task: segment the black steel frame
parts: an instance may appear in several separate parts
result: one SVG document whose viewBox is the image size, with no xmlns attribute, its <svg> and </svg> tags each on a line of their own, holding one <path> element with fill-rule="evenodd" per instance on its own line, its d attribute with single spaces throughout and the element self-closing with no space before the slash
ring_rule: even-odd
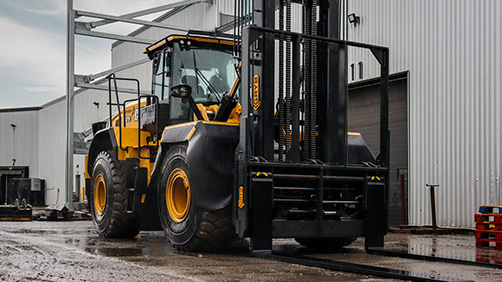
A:
<svg viewBox="0 0 502 282">
<path fill-rule="evenodd" d="M 344 226 L 348 228 L 365 229 L 362 233 L 354 232 L 347 235 L 366 234 L 366 247 L 376 247 L 383 246 L 383 236 L 386 232 L 387 224 L 386 216 L 380 216 L 387 211 L 386 201 L 387 194 L 389 156 L 388 61 L 388 48 L 380 46 L 291 32 L 282 31 L 264 27 L 249 26 L 242 29 L 242 111 L 240 131 L 240 142 L 236 150 L 236 166 L 235 222 L 237 233 L 241 236 L 251 236 L 251 250 L 270 252 L 272 237 L 291 237 L 292 234 L 273 233 L 272 198 L 273 181 L 263 179 L 265 174 L 271 179 L 276 168 L 292 169 L 299 166 L 316 170 L 322 179 L 324 171 L 359 171 L 366 178 L 364 188 L 366 197 L 375 197 L 375 201 L 366 201 L 365 206 L 368 215 L 365 221 Z M 299 89 L 293 86 L 291 96 L 292 109 L 291 132 L 293 145 L 287 155 L 285 163 L 274 161 L 273 150 L 273 111 L 274 99 L 273 90 L 267 93 L 264 89 L 274 89 L 273 74 L 274 60 L 267 57 L 264 51 L 274 45 L 274 41 L 287 36 L 291 38 L 293 53 L 292 74 L 292 85 L 300 85 L 300 62 L 299 57 L 301 40 L 311 40 L 336 46 L 336 48 L 327 48 L 332 56 L 336 56 L 340 61 L 335 84 L 330 82 L 328 95 L 336 95 L 335 102 L 327 103 L 327 108 L 321 110 L 325 113 L 336 112 L 335 116 L 325 116 L 329 119 L 337 118 L 336 130 L 320 129 L 321 150 L 322 154 L 315 163 L 307 163 L 312 160 L 303 160 L 298 148 L 300 119 L 298 115 L 300 104 Z M 378 168 L 356 167 L 347 164 L 347 146 L 346 99 L 347 83 L 345 71 L 340 70 L 340 64 L 346 69 L 346 52 L 349 46 L 369 49 L 381 65 L 380 87 L 381 104 L 380 153 L 377 159 Z M 321 217 L 317 216 L 316 222 L 308 223 L 303 226 L 293 223 L 281 223 L 298 230 L 317 226 L 315 230 L 337 229 L 337 223 L 323 222 Z M 256 110 L 252 108 L 253 82 L 252 74 L 257 72 L 261 74 L 260 88 L 261 109 Z M 382 177 L 383 185 L 377 185 L 368 179 L 372 174 Z M 238 193 L 244 194 L 242 207 L 238 207 L 237 201 L 239 197 Z M 343 234 L 334 232 L 333 237 Z M 333 55 L 332 49 L 339 53 Z M 322 180 L 321 186 L 317 191 L 322 191 Z M 261 49 L 256 51 L 257 44 Z M 322 236 L 330 237 L 330 233 Z M 336 153 L 343 150 L 344 154 Z M 334 153 L 327 157 L 330 151 Z"/>
</svg>

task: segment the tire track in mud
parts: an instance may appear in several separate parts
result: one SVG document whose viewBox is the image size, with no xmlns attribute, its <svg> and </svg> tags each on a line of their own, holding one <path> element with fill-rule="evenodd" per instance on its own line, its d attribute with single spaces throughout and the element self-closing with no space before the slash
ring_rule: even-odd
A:
<svg viewBox="0 0 502 282">
<path fill-rule="evenodd" d="M 34 235 L 16 234 L 0 231 L 0 281 L 123 281 L 200 281 L 193 278 L 176 274 L 168 271 L 148 268 L 114 258 L 90 254 L 75 247 L 49 241 L 45 237 Z"/>
</svg>

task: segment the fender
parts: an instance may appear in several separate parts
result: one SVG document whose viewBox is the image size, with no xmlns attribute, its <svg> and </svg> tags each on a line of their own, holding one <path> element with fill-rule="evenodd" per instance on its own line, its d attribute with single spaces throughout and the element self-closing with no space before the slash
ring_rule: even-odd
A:
<svg viewBox="0 0 502 282">
<path fill-rule="evenodd" d="M 94 162 L 98 154 L 102 151 L 112 151 L 112 158 L 117 159 L 118 151 L 117 143 L 113 128 L 110 127 L 99 130 L 94 136 L 89 150 L 88 159 L 88 165 L 87 170 L 91 176 L 92 173 Z"/>
<path fill-rule="evenodd" d="M 239 125 L 235 123 L 204 121 L 198 121 L 191 123 L 181 124 L 177 126 L 169 127 L 165 129 L 161 145 L 163 153 L 159 152 L 158 154 L 165 154 L 169 146 L 186 142 L 187 146 L 187 157 L 189 164 L 190 172 L 190 184 L 192 192 L 192 205 L 200 210 L 207 211 L 219 210 L 230 204 L 233 193 L 232 189 L 233 185 L 234 152 L 239 140 Z M 157 168 L 153 173 L 161 169 Z"/>
</svg>

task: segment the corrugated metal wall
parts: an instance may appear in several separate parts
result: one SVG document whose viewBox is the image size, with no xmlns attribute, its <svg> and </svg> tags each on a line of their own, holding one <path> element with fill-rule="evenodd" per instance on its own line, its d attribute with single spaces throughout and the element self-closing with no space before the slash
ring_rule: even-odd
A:
<svg viewBox="0 0 502 282">
<path fill-rule="evenodd" d="M 39 129 L 39 134 L 35 139 L 38 143 L 40 150 L 37 150 L 40 164 L 39 173 L 39 177 L 46 179 L 46 204 L 61 204 L 65 202 L 65 165 L 66 143 L 66 104 L 65 99 L 60 99 L 43 106 L 39 112 L 37 124 Z M 74 126 L 75 132 L 81 132 L 91 127 L 92 123 L 96 122 L 108 117 L 109 109 L 107 105 L 108 101 L 108 91 L 90 90 L 85 91 L 78 91 L 75 97 L 75 115 Z M 76 175 L 81 175 L 81 180 L 80 187 L 74 187 L 75 191 L 85 185 L 84 181 L 85 163 L 84 155 L 74 155 L 74 184 Z"/>
<path fill-rule="evenodd" d="M 348 40 L 390 46 L 390 72 L 409 71 L 409 182 L 409 224 L 431 224 L 429 195 L 425 183 L 441 184 L 436 193 L 437 216 L 439 226 L 473 227 L 473 216 L 479 205 L 502 204 L 500 183 L 501 165 L 501 96 L 502 2 L 494 0 L 483 1 L 465 0 L 434 1 L 390 0 L 350 0 L 346 11 L 360 16 L 362 22 L 356 26 L 348 24 Z M 371 54 L 353 51 L 349 54 L 349 64 L 363 62 L 365 78 L 375 76 L 377 69 L 370 59 Z"/>
<path fill-rule="evenodd" d="M 214 4 L 206 4 L 202 3 L 189 6 L 180 12 L 164 20 L 163 23 L 172 25 L 176 27 L 182 27 L 187 29 L 200 30 L 210 30 L 218 26 L 219 16 L 218 5 Z M 133 43 L 122 43 L 112 49 L 112 67 L 121 66 L 125 64 L 145 58 L 146 56 L 143 52 L 148 45 Z M 117 76 L 126 77 L 131 77 L 139 79 L 143 90 L 151 91 L 151 78 L 152 67 L 151 62 L 120 72 Z M 160 40 L 172 34 L 184 34 L 182 31 L 156 28 L 149 28 L 136 36 L 142 38 L 146 38 L 156 40 Z M 231 2 L 233 5 L 233 1 L 222 1 L 224 2 Z M 219 4 L 221 1 L 214 1 Z M 222 7 L 227 10 L 229 8 Z"/>
<path fill-rule="evenodd" d="M 38 124 L 39 113 L 38 110 L 31 110 L 27 111 L 16 111 L 0 112 L 0 143 L 1 147 L 0 156 L 0 166 L 11 166 L 14 158 L 16 160 L 15 165 L 18 166 L 29 166 L 29 173 L 30 177 L 38 177 L 39 175 L 38 155 L 39 145 L 36 137 L 39 131 Z M 15 128 L 11 126 L 11 124 L 15 126 Z"/>
</svg>

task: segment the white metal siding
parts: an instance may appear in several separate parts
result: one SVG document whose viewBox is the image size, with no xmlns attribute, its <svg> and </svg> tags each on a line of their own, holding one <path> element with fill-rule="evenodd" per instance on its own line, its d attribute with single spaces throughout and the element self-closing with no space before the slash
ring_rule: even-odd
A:
<svg viewBox="0 0 502 282">
<path fill-rule="evenodd" d="M 0 143 L 1 147 L 0 156 L 0 166 L 11 166 L 13 163 L 12 159 L 16 159 L 15 166 L 29 166 L 29 173 L 30 177 L 39 177 L 38 154 L 38 118 L 39 118 L 38 111 L 31 111 L 4 112 L 0 112 Z M 16 125 L 15 130 L 10 124 Z"/>
<path fill-rule="evenodd" d="M 180 12 L 163 21 L 163 23 L 194 30 L 211 30 L 218 26 L 219 15 L 218 6 L 214 4 L 212 5 L 203 3 L 189 6 Z M 116 67 L 145 58 L 146 56 L 143 52 L 148 45 L 132 43 L 125 42 L 112 49 L 112 67 Z M 151 91 L 151 72 L 152 64 L 151 62 L 120 72 L 117 76 L 136 78 L 140 80 L 141 88 L 144 90 Z M 151 39 L 156 41 L 164 38 L 172 34 L 184 34 L 182 31 L 156 28 L 150 28 L 136 36 L 136 37 Z"/>
<path fill-rule="evenodd" d="M 473 215 L 480 205 L 501 204 L 500 182 L 501 166 L 501 136 L 500 127 L 501 87 L 502 13 L 502 2 L 494 0 L 485 1 L 463 0 L 426 1 L 398 0 L 353 0 L 349 2 L 348 13 L 354 12 L 361 17 L 361 23 L 356 27 L 349 23 L 347 39 L 388 46 L 390 50 L 390 69 L 391 73 L 409 70 L 409 208 L 410 225 L 431 224 L 429 193 L 424 184 L 429 183 L 441 184 L 436 193 L 437 219 L 440 226 L 473 227 Z M 353 51 L 349 55 L 349 64 L 364 61 L 365 78 L 377 75 L 376 65 L 370 63 L 370 54 Z"/>
<path fill-rule="evenodd" d="M 38 123 L 39 129 L 38 144 L 41 149 L 37 152 L 40 160 L 39 177 L 46 179 L 46 189 L 47 187 L 46 200 L 46 204 L 61 204 L 65 202 L 65 165 L 66 143 L 66 101 L 63 99 L 55 103 L 43 107 L 39 112 L 39 119 Z M 92 123 L 105 119 L 109 116 L 108 97 L 108 91 L 92 90 L 86 90 L 75 95 L 74 104 L 75 117 L 74 124 L 74 128 L 75 132 L 81 132 L 86 130 L 92 126 Z M 83 155 L 74 155 L 74 174 L 73 178 L 75 182 L 75 175 L 81 175 L 81 187 L 74 187 L 74 190 L 79 189 L 84 185 L 85 160 Z M 116 112 L 115 106 L 111 112 Z M 113 98 L 111 102 L 116 102 Z M 125 96 L 120 99 L 123 100 Z"/>
</svg>

